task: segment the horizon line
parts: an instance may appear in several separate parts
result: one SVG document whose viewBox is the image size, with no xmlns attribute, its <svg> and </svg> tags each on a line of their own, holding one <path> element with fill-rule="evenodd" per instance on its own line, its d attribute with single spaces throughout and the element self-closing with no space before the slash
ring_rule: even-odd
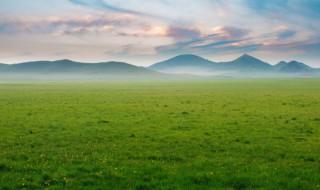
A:
<svg viewBox="0 0 320 190">
<path fill-rule="evenodd" d="M 33 60 L 29 60 L 20 62 L 10 63 L 0 63 L 0 64 L 9 65 L 14 65 L 27 63 L 34 62 L 46 62 L 44 61 L 51 62 L 64 61 L 68 61 L 86 64 L 96 64 L 109 63 L 114 62 L 123 63 L 139 67 L 144 67 L 146 68 L 158 63 L 160 63 L 168 60 L 173 59 L 180 56 L 195 56 L 200 58 L 205 59 L 211 62 L 217 63 L 221 63 L 222 64 L 228 62 L 234 61 L 243 56 L 249 56 L 255 58 L 268 64 L 273 66 L 281 62 L 287 62 L 287 63 L 295 61 L 298 62 L 305 64 L 311 67 L 316 69 L 320 68 L 320 67 L 315 67 L 300 61 L 296 60 L 293 59 L 288 61 L 282 60 L 281 60 L 276 63 L 270 63 L 261 58 L 257 58 L 256 56 L 252 56 L 251 54 L 247 53 L 243 53 L 239 56 L 228 61 L 214 61 L 211 59 L 204 57 L 206 56 L 202 56 L 195 54 L 191 54 L 185 53 L 187 54 L 178 54 L 174 56 L 171 56 L 167 58 L 155 62 L 147 65 L 146 66 L 142 66 L 128 62 L 128 61 L 115 60 L 103 61 L 104 60 L 98 61 L 83 61 L 75 59 L 66 58 L 56 59 L 50 59 L 44 60 L 46 59 Z"/>
</svg>

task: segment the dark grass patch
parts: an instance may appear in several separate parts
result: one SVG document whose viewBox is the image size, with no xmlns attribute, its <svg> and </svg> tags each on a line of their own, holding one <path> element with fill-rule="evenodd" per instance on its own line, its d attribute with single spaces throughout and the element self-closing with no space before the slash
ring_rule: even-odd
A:
<svg viewBox="0 0 320 190">
<path fill-rule="evenodd" d="M 256 188 L 251 179 L 247 177 L 234 177 L 230 179 L 229 179 L 226 184 L 227 187 L 230 187 L 236 190 L 242 190 L 252 188 Z"/>
<path fill-rule="evenodd" d="M 0 163 L 0 172 L 9 172 L 11 169 L 9 166 L 3 163 Z"/>
<path fill-rule="evenodd" d="M 213 179 L 207 175 L 195 175 L 197 176 L 192 176 L 191 179 L 192 183 L 196 185 L 210 185 L 210 183 L 211 183 Z"/>
<path fill-rule="evenodd" d="M 184 111 L 180 113 L 183 115 L 189 115 L 189 112 Z"/>
<path fill-rule="evenodd" d="M 107 120 L 100 120 L 96 123 L 101 124 L 109 124 L 111 122 Z"/>
<path fill-rule="evenodd" d="M 307 157 L 303 156 L 302 159 L 306 162 L 316 162 L 316 159 L 312 157 Z"/>
</svg>

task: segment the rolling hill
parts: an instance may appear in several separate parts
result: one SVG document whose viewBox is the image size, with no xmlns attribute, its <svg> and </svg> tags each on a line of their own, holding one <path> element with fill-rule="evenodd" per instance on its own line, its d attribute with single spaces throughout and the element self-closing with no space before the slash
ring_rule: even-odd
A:
<svg viewBox="0 0 320 190">
<path fill-rule="evenodd" d="M 58 75 L 64 77 L 71 77 L 76 76 L 79 78 L 89 78 L 100 77 L 104 78 L 108 77 L 119 78 L 133 78 L 151 78 L 168 77 L 168 74 L 179 74 L 179 77 L 184 76 L 191 77 L 188 75 L 213 76 L 251 76 L 296 75 L 302 74 L 305 76 L 319 75 L 319 70 L 312 68 L 305 64 L 296 61 L 286 62 L 283 61 L 273 66 L 261 60 L 247 54 L 245 54 L 232 61 L 226 62 L 214 62 L 196 55 L 188 54 L 180 55 L 172 58 L 152 65 L 148 67 L 140 67 L 122 62 L 82 63 L 66 59 L 54 61 L 35 61 L 9 65 L 5 64 L 0 64 L 0 77 L 13 76 L 43 76 L 47 77 L 52 76 L 56 77 Z"/>
<path fill-rule="evenodd" d="M 205 73 L 208 75 L 225 75 L 250 74 L 256 74 L 275 75 L 288 74 L 311 73 L 316 70 L 302 63 L 296 61 L 286 62 L 282 62 L 274 66 L 268 63 L 247 54 L 245 54 L 232 61 L 224 62 L 214 62 L 195 55 L 180 55 L 162 62 L 157 63 L 150 66 L 149 69 L 160 72 L 169 73 L 179 73 L 198 74 Z"/>
<path fill-rule="evenodd" d="M 7 81 L 19 81 L 23 80 L 28 81 L 57 80 L 61 81 L 66 80 L 120 80 L 120 81 L 125 80 L 149 80 L 166 78 L 170 78 L 164 73 L 160 73 L 155 71 L 149 70 L 145 68 L 132 65 L 122 62 L 112 62 L 90 63 L 82 63 L 64 59 L 65 60 L 49 61 L 40 61 L 20 63 L 19 64 L 5 65 L 0 66 L 0 80 Z"/>
<path fill-rule="evenodd" d="M 304 72 L 304 73 L 308 72 L 312 72 L 313 70 L 314 69 L 305 64 L 300 62 L 294 61 L 288 62 L 282 61 L 273 67 L 277 70 L 281 72 L 292 73 L 299 73 Z"/>
<path fill-rule="evenodd" d="M 0 63 L 0 69 L 8 66 L 9 65 L 5 64 Z"/>
<path fill-rule="evenodd" d="M 273 69 L 272 65 L 269 64 L 254 57 L 247 54 L 245 54 L 233 61 L 221 63 L 219 64 L 224 64 L 223 69 L 233 70 L 238 71 L 270 71 Z"/>
<path fill-rule="evenodd" d="M 206 73 L 210 75 L 211 73 L 218 74 L 223 74 L 231 72 L 268 72 L 273 70 L 273 66 L 269 64 L 249 55 L 245 54 L 232 61 L 226 62 L 214 62 L 195 55 L 182 55 L 151 65 L 149 69 L 160 72 L 173 73 L 182 73 L 197 74 Z"/>
<path fill-rule="evenodd" d="M 218 66 L 218 64 L 214 62 L 208 60 L 196 55 L 188 54 L 184 54 L 186 55 L 180 55 L 164 61 L 154 64 L 149 67 L 148 68 L 155 71 L 169 73 L 189 73 L 191 74 L 196 73 L 203 74 L 213 72 L 213 69 Z"/>
<path fill-rule="evenodd" d="M 19 73 L 42 74 L 111 74 L 115 75 L 146 74 L 146 75 L 157 74 L 156 72 L 149 70 L 145 68 L 136 66 L 121 62 L 113 62 L 91 63 L 85 63 L 77 62 L 65 59 L 66 60 L 48 61 L 39 61 L 16 64 L 0 66 L 0 72 L 5 73 Z"/>
</svg>

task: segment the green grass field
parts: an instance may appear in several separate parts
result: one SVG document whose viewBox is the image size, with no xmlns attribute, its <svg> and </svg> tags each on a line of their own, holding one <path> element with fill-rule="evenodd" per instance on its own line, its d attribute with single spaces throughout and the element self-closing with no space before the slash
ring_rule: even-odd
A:
<svg viewBox="0 0 320 190">
<path fill-rule="evenodd" d="M 60 83 L 0 84 L 0 189 L 135 189 L 139 190 L 160 189 L 320 189 L 320 79 L 241 80 L 225 80 L 189 82 L 153 82 L 111 83 L 105 82 L 79 83 Z"/>
</svg>

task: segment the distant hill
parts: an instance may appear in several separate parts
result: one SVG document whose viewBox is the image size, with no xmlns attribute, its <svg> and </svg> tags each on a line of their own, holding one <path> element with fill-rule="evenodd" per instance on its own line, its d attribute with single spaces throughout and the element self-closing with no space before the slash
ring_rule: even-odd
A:
<svg viewBox="0 0 320 190">
<path fill-rule="evenodd" d="M 35 76 L 58 78 L 57 76 L 69 78 L 75 77 L 80 79 L 84 78 L 88 79 L 97 78 L 122 78 L 126 79 L 133 78 L 145 78 L 149 79 L 153 78 L 157 79 L 162 78 L 167 79 L 172 78 L 193 78 L 193 75 L 202 76 L 218 76 L 235 77 L 237 76 L 244 77 L 279 76 L 284 75 L 297 76 L 301 75 L 306 76 L 319 76 L 320 74 L 319 69 L 315 69 L 305 64 L 296 61 L 286 62 L 283 61 L 273 66 L 261 60 L 247 54 L 245 54 L 232 61 L 226 62 L 214 62 L 196 55 L 188 54 L 180 55 L 164 61 L 154 64 L 149 67 L 140 67 L 122 62 L 82 63 L 66 59 L 54 61 L 35 61 L 9 65 L 5 64 L 0 64 L 0 77 L 4 78 L 21 77 L 35 77 Z M 180 74 L 178 75 L 171 75 L 173 74 Z"/>
<path fill-rule="evenodd" d="M 288 62 L 282 61 L 273 67 L 277 70 L 277 71 L 289 73 L 301 73 L 312 72 L 314 69 L 309 66 L 305 64 L 300 62 L 294 61 Z"/>
<path fill-rule="evenodd" d="M 215 73 L 238 72 L 244 72 L 259 71 L 263 72 L 266 71 L 270 71 L 274 68 L 271 65 L 258 59 L 246 54 L 244 54 L 235 60 L 228 62 L 214 62 L 195 55 L 182 55 L 169 59 L 165 61 L 154 64 L 149 67 L 151 69 L 159 72 L 178 73 L 196 73 L 200 71 L 208 73 Z"/>
<path fill-rule="evenodd" d="M 169 73 L 198 73 L 211 72 L 218 64 L 214 62 L 210 61 L 199 56 L 194 55 L 190 54 L 186 54 L 184 55 L 180 55 L 164 61 L 154 64 L 149 67 L 148 68 L 155 71 Z"/>
<path fill-rule="evenodd" d="M 3 68 L 8 66 L 9 65 L 0 63 L 0 68 Z"/>
<path fill-rule="evenodd" d="M 316 70 L 302 63 L 296 61 L 286 62 L 282 62 L 274 66 L 268 63 L 247 54 L 245 54 L 232 61 L 224 62 L 214 62 L 195 55 L 182 55 L 169 59 L 165 61 L 154 64 L 149 67 L 152 70 L 160 72 L 169 73 L 181 73 L 198 74 L 205 73 L 208 75 L 239 75 L 237 74 L 244 75 L 248 74 L 269 75 L 294 74 L 305 73 Z"/>
<path fill-rule="evenodd" d="M 55 61 L 42 61 L 28 62 L 24 63 L 0 66 L 0 72 L 5 73 L 15 73 L 15 74 L 19 73 L 42 74 L 96 74 L 129 75 L 143 74 L 147 75 L 158 74 L 155 72 L 149 70 L 145 68 L 136 66 L 121 62 L 114 62 L 92 63 L 84 63 L 76 62 L 69 60 L 59 60 Z"/>
<path fill-rule="evenodd" d="M 247 54 L 245 54 L 233 61 L 221 63 L 224 64 L 224 69 L 234 70 L 239 71 L 270 71 L 273 69 L 272 65 L 269 64 L 254 57 Z"/>
</svg>

